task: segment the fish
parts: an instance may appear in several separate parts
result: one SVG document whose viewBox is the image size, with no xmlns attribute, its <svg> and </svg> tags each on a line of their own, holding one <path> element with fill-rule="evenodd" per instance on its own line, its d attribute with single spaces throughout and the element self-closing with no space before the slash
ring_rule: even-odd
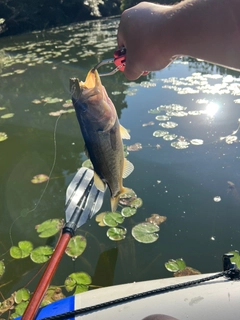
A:
<svg viewBox="0 0 240 320">
<path fill-rule="evenodd" d="M 133 164 L 124 157 L 124 149 L 122 139 L 131 139 L 128 131 L 120 124 L 115 107 L 108 95 L 105 88 L 102 84 L 97 70 L 91 69 L 88 73 L 85 82 L 80 81 L 76 78 L 70 78 L 70 87 L 73 105 L 75 109 L 76 115 L 85 144 L 85 150 L 86 154 L 92 162 L 94 170 L 94 184 L 99 191 L 104 191 L 107 184 L 111 194 L 111 209 L 114 213 L 117 208 L 120 196 L 132 190 L 123 186 L 122 179 L 128 177 L 134 169 Z"/>
</svg>

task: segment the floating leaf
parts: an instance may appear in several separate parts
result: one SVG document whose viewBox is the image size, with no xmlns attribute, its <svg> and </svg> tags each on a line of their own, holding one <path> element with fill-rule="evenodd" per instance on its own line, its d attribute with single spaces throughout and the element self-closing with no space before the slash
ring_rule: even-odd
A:
<svg viewBox="0 0 240 320">
<path fill-rule="evenodd" d="M 21 241 L 18 243 L 18 247 L 16 246 L 12 246 L 10 249 L 10 254 L 13 258 L 17 259 L 21 259 L 25 258 L 29 256 L 33 249 L 33 244 L 31 242 L 27 241 Z"/>
<path fill-rule="evenodd" d="M 18 69 L 13 71 L 15 72 L 13 73 L 20 74 L 24 73 L 27 69 Z"/>
<path fill-rule="evenodd" d="M 11 314 L 12 319 L 13 318 L 17 317 L 22 316 L 27 307 L 28 303 L 27 301 L 24 301 L 22 302 L 15 307 L 15 311 L 14 314 Z"/>
<path fill-rule="evenodd" d="M 143 202 L 141 198 L 137 198 L 133 200 L 129 203 L 130 207 L 134 208 L 138 208 L 142 206 Z"/>
<path fill-rule="evenodd" d="M 171 146 L 177 149 L 184 149 L 188 148 L 188 147 L 190 143 L 186 141 L 175 141 L 177 142 L 173 142 L 172 141 Z"/>
<path fill-rule="evenodd" d="M 145 221 L 158 225 L 159 225 L 167 220 L 167 217 L 165 216 L 161 216 L 158 214 L 152 214 L 151 217 L 145 219 Z"/>
<path fill-rule="evenodd" d="M 62 102 L 63 100 L 64 99 L 55 98 L 47 97 L 41 100 L 44 102 L 50 104 L 59 103 L 57 102 Z"/>
<path fill-rule="evenodd" d="M 41 303 L 41 307 L 45 306 L 54 302 L 62 299 L 65 298 L 64 294 L 62 293 L 62 289 L 60 287 L 54 286 L 50 286 L 47 291 L 44 297 L 42 302 Z"/>
<path fill-rule="evenodd" d="M 0 107 L 0 111 L 5 110 L 7 108 L 3 107 Z"/>
<path fill-rule="evenodd" d="M 155 122 L 151 121 L 150 122 L 142 124 L 143 127 L 150 126 L 154 125 L 154 123 Z"/>
<path fill-rule="evenodd" d="M 188 267 L 186 267 L 182 270 L 180 270 L 174 273 L 174 277 L 179 277 L 183 276 L 196 275 L 201 274 L 201 272 L 193 268 L 186 266 Z"/>
<path fill-rule="evenodd" d="M 156 109 L 152 109 L 148 110 L 148 113 L 152 114 L 156 114 L 161 112 L 161 110 L 158 106 Z"/>
<path fill-rule="evenodd" d="M 162 121 L 166 121 L 170 119 L 170 117 L 165 115 L 158 115 L 160 116 L 156 116 L 156 120 Z"/>
<path fill-rule="evenodd" d="M 1 260 L 0 263 L 0 277 L 4 274 L 5 270 L 5 266 L 3 260 Z"/>
<path fill-rule="evenodd" d="M 174 122 L 168 121 L 167 122 L 161 123 L 159 123 L 159 126 L 162 126 L 164 128 L 174 128 L 178 126 L 178 124 Z"/>
<path fill-rule="evenodd" d="M 186 269 L 186 264 L 182 258 L 175 260 L 172 259 L 170 260 L 166 263 L 165 264 L 166 269 L 171 272 L 177 272 L 184 269 L 185 267 Z"/>
<path fill-rule="evenodd" d="M 158 226 L 149 222 L 143 222 L 145 223 L 141 223 L 133 227 L 132 231 L 132 235 L 138 242 L 145 243 L 151 243 L 155 242 L 158 238 L 158 234 L 154 233 L 157 232 L 161 229 Z"/>
<path fill-rule="evenodd" d="M 42 101 L 38 99 L 34 99 L 33 101 L 32 99 L 32 103 L 37 104 L 41 104 L 42 102 Z"/>
<path fill-rule="evenodd" d="M 118 225 L 118 224 L 123 222 L 124 220 L 124 218 L 120 213 L 116 212 L 107 212 L 105 216 L 103 217 L 103 221 L 106 225 L 110 227 L 114 227 Z"/>
<path fill-rule="evenodd" d="M 12 118 L 14 115 L 14 113 L 7 113 L 9 114 L 2 115 L 1 118 L 4 119 Z"/>
<path fill-rule="evenodd" d="M 190 143 L 194 145 L 202 145 L 204 141 L 200 139 L 193 139 L 189 141 L 191 142 Z"/>
<path fill-rule="evenodd" d="M 140 143 L 136 143 L 133 145 L 131 145 L 127 147 L 127 150 L 130 151 L 137 151 L 141 149 L 142 149 L 142 144 Z"/>
<path fill-rule="evenodd" d="M 68 276 L 64 283 L 66 290 L 69 292 L 75 289 L 76 287 L 74 294 L 75 294 L 87 291 L 89 287 L 89 286 L 92 282 L 92 280 L 90 276 L 86 273 L 82 272 L 77 272 L 79 273 L 73 273 Z"/>
<path fill-rule="evenodd" d="M 0 142 L 5 141 L 7 138 L 8 140 L 8 137 L 6 133 L 4 132 L 0 132 Z"/>
<path fill-rule="evenodd" d="M 153 135 L 153 136 L 158 137 L 163 137 L 165 135 L 169 134 L 169 132 L 161 130 L 158 130 L 154 132 Z"/>
<path fill-rule="evenodd" d="M 233 254 L 233 257 L 231 258 L 230 259 L 232 263 L 236 263 L 237 268 L 240 268 L 240 258 L 239 251 L 235 250 L 228 253 Z"/>
<path fill-rule="evenodd" d="M 59 232 L 62 229 L 63 225 L 63 220 L 59 219 L 51 219 L 46 221 L 41 224 L 36 226 L 35 228 L 39 234 L 39 237 L 42 238 L 47 238 L 52 236 Z"/>
<path fill-rule="evenodd" d="M 227 136 L 225 140 L 227 144 L 231 144 L 235 142 L 237 142 L 238 138 L 237 136 L 231 135 L 229 136 Z"/>
<path fill-rule="evenodd" d="M 95 219 L 99 226 L 106 226 L 106 225 L 103 220 L 103 219 L 107 212 L 101 212 L 103 213 L 98 214 Z"/>
<path fill-rule="evenodd" d="M 110 240 L 117 241 L 124 239 L 127 232 L 128 231 L 124 228 L 114 227 L 113 228 L 109 228 L 107 232 L 107 235 Z"/>
<path fill-rule="evenodd" d="M 92 160 L 88 159 L 86 160 L 82 163 L 82 167 L 84 167 L 89 168 L 93 170 L 93 166 L 91 161 Z"/>
<path fill-rule="evenodd" d="M 32 261 L 36 263 L 43 263 L 49 260 L 49 259 L 53 252 L 53 248 L 52 248 L 48 246 L 40 246 L 32 251 L 30 256 Z"/>
<path fill-rule="evenodd" d="M 30 297 L 30 293 L 28 289 L 24 288 L 22 288 L 18 290 L 15 295 L 15 301 L 18 305 L 19 304 L 23 301 L 28 301 Z"/>
<path fill-rule="evenodd" d="M 128 207 L 126 207 L 121 210 L 121 214 L 125 217 L 129 217 L 134 215 L 137 211 L 136 208 Z"/>
<path fill-rule="evenodd" d="M 177 138 L 178 136 L 175 134 L 166 134 L 168 135 L 164 135 L 163 138 L 164 140 L 171 141 Z"/>
<path fill-rule="evenodd" d="M 34 176 L 32 180 L 30 181 L 34 184 L 38 184 L 43 183 L 49 180 L 49 177 L 47 175 L 43 174 L 39 174 L 39 175 Z"/>
<path fill-rule="evenodd" d="M 82 236 L 78 235 L 73 237 L 72 237 L 69 242 L 65 251 L 66 254 L 71 257 L 76 258 L 81 255 L 84 251 L 86 247 L 87 243 L 86 238 Z"/>
</svg>

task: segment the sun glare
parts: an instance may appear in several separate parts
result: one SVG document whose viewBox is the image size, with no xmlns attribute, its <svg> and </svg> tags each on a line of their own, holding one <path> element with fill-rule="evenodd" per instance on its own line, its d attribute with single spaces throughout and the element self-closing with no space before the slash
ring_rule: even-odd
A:
<svg viewBox="0 0 240 320">
<path fill-rule="evenodd" d="M 206 111 L 205 109 L 207 115 L 211 117 L 212 117 L 217 113 L 219 109 L 219 105 L 217 103 L 211 102 L 208 105 L 207 103 L 206 109 Z"/>
</svg>

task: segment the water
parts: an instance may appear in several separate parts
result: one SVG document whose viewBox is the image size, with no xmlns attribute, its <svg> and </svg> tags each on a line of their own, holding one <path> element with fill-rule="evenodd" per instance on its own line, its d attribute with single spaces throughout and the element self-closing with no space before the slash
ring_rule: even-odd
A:
<svg viewBox="0 0 240 320">
<path fill-rule="evenodd" d="M 190 59 L 177 60 L 163 71 L 154 73 L 133 83 L 128 81 L 120 72 L 110 77 L 103 78 L 102 81 L 115 105 L 122 125 L 130 130 L 131 139 L 127 144 L 141 143 L 143 148 L 136 152 L 130 152 L 128 158 L 135 166 L 134 172 L 124 181 L 124 185 L 132 188 L 143 201 L 143 205 L 134 216 L 125 220 L 123 225 L 128 231 L 126 239 L 115 243 L 106 237 L 107 227 L 99 227 L 93 218 L 77 232 L 87 238 L 87 247 L 83 255 L 74 261 L 64 255 L 52 283 L 61 286 L 69 273 L 82 271 L 91 275 L 93 285 L 104 286 L 173 276 L 163 266 L 170 259 L 183 258 L 188 265 L 203 272 L 213 272 L 221 270 L 221 255 L 233 249 L 239 249 L 240 238 L 239 225 L 240 221 L 239 210 L 239 135 L 237 131 L 234 143 L 222 138 L 230 135 L 238 128 L 240 84 L 239 74 L 230 72 L 208 64 Z M 50 218 L 64 218 L 65 191 L 76 171 L 85 159 L 84 144 L 75 114 L 68 113 L 53 117 L 49 113 L 70 109 L 62 106 L 70 97 L 68 81 L 71 76 L 84 80 L 89 69 L 101 60 L 112 56 L 116 43 L 117 19 L 108 19 L 96 22 L 90 22 L 3 39 L 0 45 L 8 57 L 7 64 L 0 75 L 1 79 L 0 108 L 0 117 L 5 114 L 14 113 L 13 117 L 5 119 L 0 118 L 0 131 L 7 133 L 8 139 L 0 143 L 0 231 L 0 252 L 7 268 L 1 280 L 1 291 L 6 298 L 16 290 L 27 285 L 41 267 L 35 264 L 28 258 L 16 261 L 11 258 L 8 249 L 22 240 L 31 240 L 35 248 L 40 245 L 55 246 L 58 238 L 40 239 L 35 230 L 36 225 Z M 149 217 L 154 213 L 166 216 L 167 220 L 160 226 L 159 240 L 149 245 L 137 242 L 131 235 L 131 228 Z M 155 117 L 167 114 L 178 126 L 168 129 L 161 127 Z M 38 174 L 49 174 L 53 171 L 46 189 L 46 184 L 32 185 L 31 178 Z M 178 136 L 175 140 L 170 141 L 152 136 L 155 130 L 165 130 Z M 176 149 L 170 144 L 178 139 L 190 143 L 186 149 Z M 63 99 L 55 103 L 42 102 L 38 104 L 34 100 L 42 100 L 47 97 Z M 182 106 L 186 115 L 180 117 L 176 110 L 172 110 L 173 104 Z M 103 203 L 102 212 L 110 209 L 109 194 Z M 32 292 L 38 281 L 38 276 L 27 286 Z M 158 115 L 147 112 L 160 106 L 164 106 Z M 190 144 L 191 139 L 203 139 L 203 145 Z M 222 199 L 218 202 L 213 201 L 216 196 Z M 149 122 L 155 122 L 150 126 L 142 126 Z M 230 189 L 229 181 L 234 184 Z"/>
</svg>

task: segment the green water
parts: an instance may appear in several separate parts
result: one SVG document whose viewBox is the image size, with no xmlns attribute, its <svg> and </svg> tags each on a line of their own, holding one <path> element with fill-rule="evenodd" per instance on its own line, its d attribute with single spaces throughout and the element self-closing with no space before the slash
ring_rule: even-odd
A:
<svg viewBox="0 0 240 320">
<path fill-rule="evenodd" d="M 221 255 L 233 249 L 240 249 L 240 223 L 239 140 L 237 131 L 233 142 L 219 138 L 229 136 L 238 128 L 239 110 L 240 81 L 238 75 L 211 65 L 189 59 L 179 60 L 163 71 L 153 73 L 132 83 L 119 73 L 101 80 L 115 105 L 122 125 L 130 130 L 131 138 L 126 144 L 142 143 L 142 150 L 129 152 L 128 158 L 135 166 L 134 172 L 124 181 L 124 185 L 133 189 L 143 201 L 143 205 L 134 216 L 125 220 L 123 225 L 128 231 L 125 239 L 116 243 L 106 237 L 107 227 L 99 227 L 94 218 L 77 231 L 87 238 L 87 247 L 83 255 L 74 261 L 64 255 L 52 283 L 60 286 L 71 272 L 86 271 L 93 279 L 93 284 L 103 286 L 172 276 L 163 265 L 170 259 L 183 258 L 188 265 L 203 272 L 221 271 Z M 33 241 L 34 247 L 45 244 L 55 246 L 58 236 L 41 240 L 34 229 L 36 225 L 50 218 L 64 218 L 65 191 L 72 178 L 85 159 L 84 145 L 75 113 L 65 113 L 59 117 L 48 114 L 61 110 L 69 110 L 62 105 L 70 98 L 68 84 L 70 76 L 84 80 L 89 69 L 103 59 L 112 57 L 116 44 L 117 18 L 75 25 L 2 39 L 0 45 L 7 57 L 0 78 L 0 107 L 6 108 L 0 111 L 0 131 L 7 133 L 8 139 L 0 143 L 0 259 L 4 259 L 6 270 L 1 280 L 1 291 L 5 297 L 29 282 L 41 268 L 28 258 L 17 261 L 10 257 L 8 248 L 23 240 Z M 132 227 L 154 214 L 166 216 L 167 220 L 160 227 L 158 240 L 151 244 L 143 244 L 136 241 L 131 234 Z M 181 105 L 183 114 L 176 111 L 169 116 L 169 121 L 176 123 L 177 127 L 167 129 L 158 125 L 161 121 L 154 119 L 157 115 L 165 115 L 174 105 Z M 45 191 L 46 184 L 32 185 L 31 178 L 38 174 L 51 174 L 51 178 Z M 155 130 L 165 130 L 178 136 L 172 142 L 152 135 Z M 190 143 L 186 149 L 176 149 L 170 144 L 178 139 Z M 47 97 L 63 99 L 56 103 L 33 103 Z M 109 194 L 107 194 L 101 211 L 110 210 Z M 160 106 L 167 106 L 158 114 L 147 113 Z M 33 291 L 38 281 L 39 275 L 27 287 Z M 202 139 L 204 144 L 196 145 L 189 142 L 193 139 Z M 1 116 L 13 112 L 13 117 L 4 120 Z M 222 197 L 219 203 L 212 199 L 217 196 Z M 150 126 L 143 126 L 151 121 L 155 124 Z M 229 189 L 229 181 L 235 185 Z"/>
</svg>

